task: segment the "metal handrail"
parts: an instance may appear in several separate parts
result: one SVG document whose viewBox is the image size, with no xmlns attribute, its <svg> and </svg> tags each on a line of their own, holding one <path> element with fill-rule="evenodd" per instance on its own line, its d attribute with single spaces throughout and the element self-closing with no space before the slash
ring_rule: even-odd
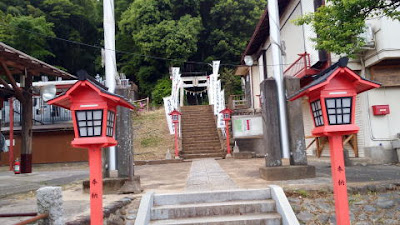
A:
<svg viewBox="0 0 400 225">
<path fill-rule="evenodd" d="M 285 76 L 286 75 L 290 75 L 295 77 L 301 72 L 311 68 L 310 54 L 306 52 L 305 53 L 299 54 L 297 55 L 301 56 L 284 71 Z M 294 72 L 291 72 L 292 71 Z"/>
<path fill-rule="evenodd" d="M 21 217 L 36 216 L 37 214 L 37 212 L 33 212 L 31 213 L 2 213 L 0 214 L 0 218 L 3 217 Z"/>
<path fill-rule="evenodd" d="M 37 221 L 41 219 L 45 219 L 48 218 L 49 214 L 40 214 L 36 216 L 27 220 L 25 220 L 15 224 L 16 225 L 26 225 Z"/>
</svg>

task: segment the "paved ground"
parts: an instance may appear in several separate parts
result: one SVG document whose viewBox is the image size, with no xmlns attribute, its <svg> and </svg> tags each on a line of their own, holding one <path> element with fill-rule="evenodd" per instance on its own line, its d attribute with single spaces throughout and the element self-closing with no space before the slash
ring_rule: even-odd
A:
<svg viewBox="0 0 400 225">
<path fill-rule="evenodd" d="M 214 159 L 204 159 L 198 160 L 193 161 L 187 180 L 186 185 L 186 191 L 195 191 L 216 190 L 221 190 L 236 189 L 238 188 L 234 181 L 227 174 Z"/>
<path fill-rule="evenodd" d="M 173 164 L 135 166 L 135 174 L 140 176 L 142 185 L 145 191 L 154 190 L 159 193 L 176 192 L 206 188 L 218 189 L 242 188 L 262 188 L 272 183 L 280 185 L 286 190 L 297 189 L 318 190 L 331 187 L 330 167 L 326 160 L 317 160 L 310 158 L 310 164 L 316 166 L 317 178 L 291 181 L 268 182 L 260 178 L 258 171 L 260 167 L 264 166 L 264 159 L 236 160 L 238 159 L 196 161 Z M 80 214 L 87 214 L 89 209 L 89 194 L 83 194 L 80 180 L 88 178 L 88 169 L 86 163 L 76 165 L 64 165 L 60 166 L 48 165 L 33 169 L 34 173 L 27 175 L 15 175 L 4 168 L 0 168 L 0 205 L 0 213 L 36 211 L 36 200 L 33 192 L 25 194 L 18 194 L 24 192 L 33 191 L 42 186 L 55 185 L 63 185 L 63 193 L 66 211 L 70 220 Z M 346 171 L 349 186 L 356 186 L 370 184 L 395 183 L 400 185 L 400 169 L 399 165 L 361 166 L 346 167 Z M 106 195 L 104 199 L 104 204 L 123 198 L 123 195 Z M 4 225 L 11 224 L 16 221 L 0 219 L 0 224 Z M 10 194 L 14 195 L 3 197 Z"/>
</svg>

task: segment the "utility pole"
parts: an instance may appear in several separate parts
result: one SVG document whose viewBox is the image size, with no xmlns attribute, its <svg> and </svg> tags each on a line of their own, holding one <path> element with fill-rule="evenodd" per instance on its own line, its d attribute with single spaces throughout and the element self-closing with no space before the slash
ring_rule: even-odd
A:
<svg viewBox="0 0 400 225">
<path fill-rule="evenodd" d="M 277 0 L 268 0 L 268 8 L 270 31 L 270 36 L 272 52 L 273 69 L 273 73 L 275 80 L 277 84 L 277 90 L 279 109 L 280 133 L 281 138 L 282 156 L 284 158 L 290 158 L 289 142 L 287 121 L 286 110 L 286 100 L 284 88 L 283 75 L 281 46 L 280 33 L 280 25 L 278 4 Z"/>
<path fill-rule="evenodd" d="M 106 86 L 109 88 L 108 91 L 114 94 L 116 85 L 116 76 L 118 75 L 116 63 L 115 44 L 115 29 L 114 6 L 114 0 L 103 0 L 103 25 L 104 29 L 105 57 L 105 64 Z M 116 170 L 116 157 L 115 146 L 109 148 L 109 171 Z"/>
</svg>

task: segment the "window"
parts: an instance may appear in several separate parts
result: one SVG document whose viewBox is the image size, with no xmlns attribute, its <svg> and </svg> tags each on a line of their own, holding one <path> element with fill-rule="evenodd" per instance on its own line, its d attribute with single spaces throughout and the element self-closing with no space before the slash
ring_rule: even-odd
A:
<svg viewBox="0 0 400 225">
<path fill-rule="evenodd" d="M 114 136 L 113 135 L 114 130 L 115 114 L 113 111 L 108 111 L 107 118 L 107 130 L 106 135 L 110 137 Z"/>
<path fill-rule="evenodd" d="M 351 124 L 351 109 L 352 97 L 344 97 L 342 98 L 328 98 L 324 101 L 326 101 L 326 105 L 329 123 L 331 125 Z"/>
<path fill-rule="evenodd" d="M 315 124 L 316 127 L 323 126 L 324 124 L 323 118 L 321 105 L 320 100 L 318 100 L 313 102 L 312 101 L 311 106 L 313 115 Z"/>
<path fill-rule="evenodd" d="M 76 111 L 77 124 L 80 138 L 81 137 L 90 137 L 101 136 L 102 134 L 102 126 L 103 110 L 78 110 L 80 111 Z"/>
</svg>

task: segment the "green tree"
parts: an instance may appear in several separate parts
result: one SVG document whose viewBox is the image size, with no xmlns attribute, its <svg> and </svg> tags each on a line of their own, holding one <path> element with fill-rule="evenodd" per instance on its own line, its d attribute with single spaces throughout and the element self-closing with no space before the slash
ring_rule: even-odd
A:
<svg viewBox="0 0 400 225">
<path fill-rule="evenodd" d="M 123 62 L 122 71 L 129 76 L 134 74 L 134 78 L 138 83 L 143 95 L 150 95 L 157 81 L 168 74 L 168 67 L 171 65 L 169 61 L 159 60 L 159 58 L 165 58 L 171 59 L 176 58 L 184 62 L 197 52 L 197 44 L 199 40 L 198 36 L 202 28 L 200 17 L 196 17 L 186 14 L 174 20 L 173 11 L 174 5 L 168 0 L 136 0 L 130 5 L 129 9 L 122 14 L 119 24 L 120 35 L 118 36 L 118 40 L 124 40 L 127 44 L 118 45 L 123 46 L 129 51 L 134 52 L 133 54 L 127 54 L 121 58 Z M 148 57 L 144 57 L 144 55 L 151 56 L 157 56 L 158 58 Z M 172 62 L 173 63 L 179 65 L 179 62 Z"/>
<path fill-rule="evenodd" d="M 311 24 L 318 37 L 312 39 L 316 44 L 316 49 L 322 49 L 341 55 L 346 55 L 354 57 L 358 53 L 365 42 L 359 35 L 364 31 L 365 24 L 365 20 L 372 17 L 385 16 L 398 20 L 400 17 L 400 13 L 397 9 L 400 5 L 400 0 L 327 0 L 327 4 L 321 7 L 315 12 L 304 16 L 295 21 L 298 25 L 305 24 Z"/>
<path fill-rule="evenodd" d="M 16 48 L 30 55 L 39 59 L 49 59 L 49 57 L 54 57 L 54 54 L 50 50 L 48 46 L 48 39 L 45 37 L 54 37 L 55 35 L 52 29 L 54 25 L 51 23 L 46 21 L 45 17 L 39 17 L 35 18 L 31 16 L 24 16 L 12 17 L 8 16 L 8 20 L 3 17 L 2 24 L 6 23 L 5 26 L 1 26 L 0 33 L 0 41 L 7 43 Z"/>
<path fill-rule="evenodd" d="M 238 95 L 243 93 L 241 83 L 241 77 L 239 76 L 235 76 L 234 73 L 235 72 L 234 69 L 224 68 L 221 73 L 220 80 L 221 78 L 221 83 L 225 91 L 225 99 L 229 99 L 227 98 L 231 95 Z"/>
<path fill-rule="evenodd" d="M 158 105 L 163 103 L 163 97 L 167 97 L 167 96 L 171 95 L 171 80 L 168 78 L 163 78 L 158 80 L 151 94 L 153 104 L 157 104 Z"/>
</svg>

